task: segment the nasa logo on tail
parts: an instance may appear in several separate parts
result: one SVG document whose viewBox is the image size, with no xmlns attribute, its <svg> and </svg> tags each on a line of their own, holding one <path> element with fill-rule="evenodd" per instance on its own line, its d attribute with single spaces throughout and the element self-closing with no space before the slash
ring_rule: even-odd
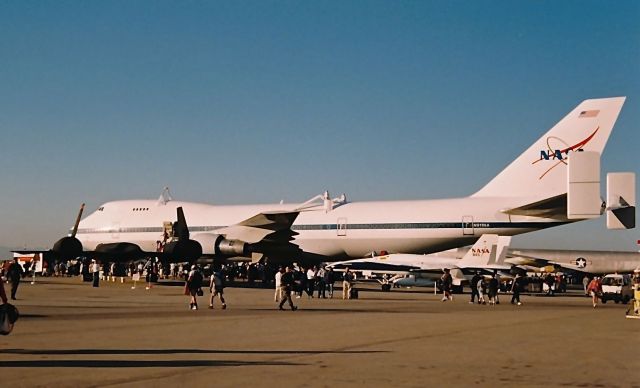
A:
<svg viewBox="0 0 640 388">
<path fill-rule="evenodd" d="M 577 152 L 582 151 L 584 146 L 592 140 L 600 128 L 599 125 L 588 137 L 577 143 L 571 146 L 569 146 L 567 142 L 557 137 L 553 136 L 548 137 L 546 141 L 548 149 L 540 151 L 540 158 L 532 162 L 533 165 L 544 160 L 547 161 L 549 160 L 558 161 L 543 173 L 538 179 L 541 179 L 549 172 L 561 164 L 566 164 L 570 152 Z M 587 115 L 592 111 L 585 111 L 578 117 L 596 117 Z M 554 148 L 558 143 L 562 144 L 563 148 Z"/>
<path fill-rule="evenodd" d="M 476 257 L 481 256 L 485 254 L 490 254 L 491 252 L 492 251 L 488 248 L 487 247 L 487 242 L 485 241 L 483 241 L 485 246 L 481 248 L 471 248 L 472 254 L 472 256 Z"/>
</svg>

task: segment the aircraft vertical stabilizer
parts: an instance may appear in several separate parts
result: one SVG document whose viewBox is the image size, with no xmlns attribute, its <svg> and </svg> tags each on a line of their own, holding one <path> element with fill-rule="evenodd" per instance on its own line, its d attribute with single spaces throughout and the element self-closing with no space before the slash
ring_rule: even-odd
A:
<svg viewBox="0 0 640 388">
<path fill-rule="evenodd" d="M 567 165 L 573 153 L 579 150 L 602 153 L 625 100 L 625 97 L 585 100 L 540 138 L 485 186 L 472 196 L 477 197 L 510 197 L 535 198 L 539 200 L 560 196 L 567 192 Z"/>
<path fill-rule="evenodd" d="M 495 234 L 483 234 L 469 250 L 461 260 L 460 258 L 459 266 L 460 268 L 475 267 L 483 267 L 496 262 L 498 253 L 499 236 Z"/>
</svg>

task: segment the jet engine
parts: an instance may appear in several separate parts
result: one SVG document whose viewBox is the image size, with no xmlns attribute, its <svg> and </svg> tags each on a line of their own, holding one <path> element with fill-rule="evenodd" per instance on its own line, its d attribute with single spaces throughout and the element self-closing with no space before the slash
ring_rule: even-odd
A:
<svg viewBox="0 0 640 388">
<path fill-rule="evenodd" d="M 83 251 L 83 245 L 76 237 L 72 236 L 68 236 L 60 239 L 55 243 L 52 249 L 56 257 L 62 260 L 74 259 L 82 255 Z"/>
<path fill-rule="evenodd" d="M 79 225 L 85 205 L 84 202 L 80 208 L 74 226 L 70 235 L 60 239 L 56 242 L 51 250 L 56 258 L 63 260 L 74 259 L 82 255 L 83 251 L 83 244 L 75 237 L 77 233 Z"/>
<path fill-rule="evenodd" d="M 168 255 L 172 261 L 194 261 L 201 257 L 203 252 L 202 247 L 199 242 L 189 239 L 181 240 L 168 243 L 164 248 L 164 253 Z"/>
<path fill-rule="evenodd" d="M 200 234 L 193 236 L 193 239 L 199 243 L 205 253 L 211 252 L 218 256 L 227 257 L 246 256 L 250 255 L 249 245 L 245 242 L 240 240 L 230 240 L 221 235 L 208 233 L 206 234 Z"/>
<path fill-rule="evenodd" d="M 247 256 L 250 254 L 247 243 L 240 240 L 230 240 L 220 237 L 217 242 L 215 246 L 215 251 L 217 255 L 230 256 L 230 257 L 237 256 Z"/>
</svg>

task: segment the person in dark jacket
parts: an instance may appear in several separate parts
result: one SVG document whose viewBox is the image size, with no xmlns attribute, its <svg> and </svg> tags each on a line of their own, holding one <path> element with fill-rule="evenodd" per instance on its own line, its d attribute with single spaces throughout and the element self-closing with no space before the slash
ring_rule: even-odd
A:
<svg viewBox="0 0 640 388">
<path fill-rule="evenodd" d="M 478 289 L 478 284 L 479 282 L 482 278 L 479 272 L 480 271 L 476 271 L 470 282 L 471 293 L 471 297 L 470 304 L 475 304 L 475 300 L 476 296 L 478 300 L 478 303 L 480 303 L 480 295 Z"/>
<path fill-rule="evenodd" d="M 452 277 L 450 273 L 450 269 L 446 268 L 445 267 L 444 272 L 444 273 L 441 278 L 441 284 L 444 296 L 443 295 L 442 301 L 444 302 L 449 300 L 453 301 L 453 297 L 451 293 L 452 285 Z"/>
<path fill-rule="evenodd" d="M 489 282 L 488 288 L 489 302 L 490 305 L 495 305 L 497 301 L 498 290 L 499 286 L 499 282 L 497 278 L 497 275 L 494 273 L 491 278 Z"/>
<path fill-rule="evenodd" d="M 511 291 L 512 291 L 512 295 L 511 304 L 517 304 L 518 306 L 522 305 L 522 304 L 520 300 L 520 293 L 522 289 L 523 285 L 523 277 L 518 274 L 516 274 L 516 276 L 513 281 Z"/>
<path fill-rule="evenodd" d="M 24 273 L 23 269 L 19 262 L 18 263 L 18 258 L 14 258 L 14 262 L 10 266 L 8 270 L 8 277 L 12 285 L 11 288 L 11 299 L 16 301 L 16 293 L 22 277 Z"/>
<path fill-rule="evenodd" d="M 4 287 L 4 284 L 1 280 L 0 283 L 0 299 L 1 299 L 3 304 L 5 304 L 8 302 Z"/>
<path fill-rule="evenodd" d="M 283 306 L 286 301 L 289 305 L 292 311 L 298 310 L 297 308 L 293 303 L 291 295 L 295 281 L 292 268 L 289 266 L 287 266 L 284 273 L 281 278 L 281 284 L 280 286 L 282 291 L 280 295 L 283 295 L 282 299 L 279 304 L 279 310 L 284 310 Z"/>
</svg>

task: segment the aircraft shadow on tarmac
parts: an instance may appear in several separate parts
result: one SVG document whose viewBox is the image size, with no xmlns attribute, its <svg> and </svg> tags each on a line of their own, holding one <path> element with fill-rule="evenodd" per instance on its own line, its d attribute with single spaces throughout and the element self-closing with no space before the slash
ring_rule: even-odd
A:
<svg viewBox="0 0 640 388">
<path fill-rule="evenodd" d="M 19 367 L 34 368 L 145 368 L 168 367 L 189 367 L 210 366 L 214 367 L 237 366 L 299 366 L 304 364 L 287 362 L 263 361 L 245 361 L 223 360 L 145 360 L 141 361 L 131 360 L 21 360 L 19 361 L 0 361 L 0 368 L 15 368 Z"/>
<path fill-rule="evenodd" d="M 207 366 L 216 367 L 239 366 L 300 366 L 306 364 L 280 361 L 246 361 L 224 360 L 43 360 L 22 360 L 0 361 L 0 368 L 17 368 L 21 367 L 36 368 L 139 368 L 166 367 L 192 367 Z M 279 354 L 289 355 L 312 354 L 350 354 L 379 353 L 387 351 L 308 351 L 286 350 L 217 350 L 195 349 L 60 349 L 48 350 L 36 349 L 32 350 L 22 349 L 6 349 L 0 351 L 0 354 L 43 355 L 153 355 L 176 354 Z"/>
<path fill-rule="evenodd" d="M 310 307 L 299 308 L 297 313 L 294 314 L 321 313 L 325 313 L 329 312 L 334 313 L 385 313 L 393 314 L 395 313 L 400 314 L 413 313 L 416 311 L 400 310 L 378 309 L 365 309 L 333 308 L 323 308 L 314 306 Z M 249 308 L 245 310 L 252 311 L 277 311 L 276 309 L 270 308 Z M 289 307 L 284 307 L 286 312 L 290 311 Z"/>
<path fill-rule="evenodd" d="M 0 351 L 0 354 L 44 355 L 151 355 L 174 354 L 263 354 L 286 355 L 295 355 L 338 354 L 356 354 L 385 353 L 389 351 L 343 350 L 278 350 L 233 350 L 211 349 L 53 349 L 49 350 L 45 349 L 5 349 Z M 0 361 L 0 366 L 4 366 L 5 362 Z"/>
<path fill-rule="evenodd" d="M 46 318 L 50 317 L 48 315 L 36 314 L 23 314 L 21 313 L 19 317 L 24 319 L 27 318 L 29 319 L 34 318 Z"/>
</svg>

